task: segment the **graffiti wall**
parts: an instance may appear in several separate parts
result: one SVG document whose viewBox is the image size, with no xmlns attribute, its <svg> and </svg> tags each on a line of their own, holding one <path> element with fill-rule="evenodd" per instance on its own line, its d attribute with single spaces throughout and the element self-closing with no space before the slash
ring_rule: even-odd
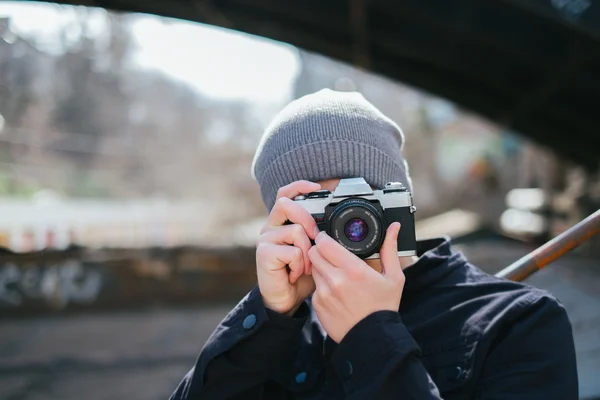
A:
<svg viewBox="0 0 600 400">
<path fill-rule="evenodd" d="M 74 259 L 68 259 L 64 261 L 51 264 L 29 264 L 21 267 L 14 263 L 10 262 L 0 265 L 0 301 L 4 307 L 18 307 L 31 302 L 42 302 L 53 308 L 63 308 L 73 303 L 78 304 L 89 304 L 94 302 L 102 289 L 103 284 L 101 266 L 92 264 L 85 264 Z"/>
<path fill-rule="evenodd" d="M 255 284 L 254 261 L 254 248 L 223 249 L 179 248 L 175 249 L 133 250 L 72 250 L 21 254 L 6 252 L 0 253 L 0 315 L 21 315 L 31 313 L 60 312 L 175 303 L 229 302 L 238 300 Z"/>
</svg>

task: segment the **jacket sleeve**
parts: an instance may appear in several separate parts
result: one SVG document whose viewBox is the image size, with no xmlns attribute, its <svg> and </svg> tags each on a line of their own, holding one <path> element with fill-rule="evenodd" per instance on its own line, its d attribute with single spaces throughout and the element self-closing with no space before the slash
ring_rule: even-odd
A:
<svg viewBox="0 0 600 400">
<path fill-rule="evenodd" d="M 501 335 L 499 343 L 486 354 L 482 355 L 483 365 L 476 378 L 474 398 L 479 400 L 546 399 L 578 399 L 578 388 L 574 346 L 571 327 L 564 308 L 554 299 L 545 297 L 537 300 Z M 332 355 L 331 362 L 343 385 L 348 400 L 371 398 L 378 399 L 442 399 L 440 392 L 419 359 L 419 348 L 403 324 L 399 312 L 381 311 L 370 315 L 357 324 L 343 339 Z"/>
<path fill-rule="evenodd" d="M 490 351 L 483 367 L 476 392 L 475 398 L 484 400 L 507 399 L 542 399 L 573 400 L 578 399 L 578 382 L 575 349 L 571 325 L 564 308 L 557 300 L 549 296 L 538 296 L 524 311 L 513 325 L 499 336 L 498 342 Z"/>
<path fill-rule="evenodd" d="M 216 329 L 206 343 L 200 354 L 194 367 L 183 379 L 171 397 L 171 400 L 222 399 L 240 398 L 249 399 L 261 399 L 262 386 L 292 351 L 295 345 L 309 314 L 308 306 L 304 302 L 293 317 L 288 317 L 266 309 L 256 286 L 227 316 Z"/>
<path fill-rule="evenodd" d="M 439 391 L 418 358 L 420 351 L 416 343 L 404 325 L 398 312 L 386 311 L 379 311 L 368 316 L 351 329 L 337 347 L 331 358 L 332 365 L 343 385 L 347 400 L 372 399 L 441 399 Z"/>
</svg>

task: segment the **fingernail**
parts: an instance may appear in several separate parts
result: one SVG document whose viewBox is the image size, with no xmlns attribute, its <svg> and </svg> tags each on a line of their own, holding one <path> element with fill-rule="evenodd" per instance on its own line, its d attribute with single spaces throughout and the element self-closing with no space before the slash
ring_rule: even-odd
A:
<svg viewBox="0 0 600 400">
<path fill-rule="evenodd" d="M 316 238 L 320 232 L 320 231 L 317 226 L 316 228 L 315 226 L 314 231 L 314 237 Z"/>
<path fill-rule="evenodd" d="M 321 240 L 322 240 L 325 234 L 323 231 L 321 231 L 316 235 L 315 240 L 316 244 L 317 243 Z"/>
</svg>

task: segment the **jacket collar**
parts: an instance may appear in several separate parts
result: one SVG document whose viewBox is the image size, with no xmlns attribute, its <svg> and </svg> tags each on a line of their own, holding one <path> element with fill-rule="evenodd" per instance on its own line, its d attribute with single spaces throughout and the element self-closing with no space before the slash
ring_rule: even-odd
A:
<svg viewBox="0 0 600 400">
<path fill-rule="evenodd" d="M 451 244 L 449 237 L 441 237 L 417 242 L 417 254 L 419 258 L 417 262 L 403 270 L 406 279 L 402 297 L 403 301 L 413 297 L 428 287 L 433 285 L 442 279 L 459 266 L 465 264 L 466 260 L 462 254 L 452 251 Z"/>
</svg>

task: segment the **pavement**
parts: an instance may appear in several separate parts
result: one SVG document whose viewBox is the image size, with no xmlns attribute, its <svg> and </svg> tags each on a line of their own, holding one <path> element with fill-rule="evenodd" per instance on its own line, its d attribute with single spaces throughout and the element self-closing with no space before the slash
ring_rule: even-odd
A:
<svg viewBox="0 0 600 400">
<path fill-rule="evenodd" d="M 192 367 L 199 352 L 212 331 L 233 305 L 228 304 L 182 308 L 148 308 L 114 312 L 5 319 L 0 321 L 0 400 L 27 400 L 50 399 L 72 400 L 84 398 L 91 400 L 118 399 L 167 399 L 187 371 Z M 600 398 L 600 381 L 596 378 L 600 367 L 600 261 L 579 256 L 565 257 L 532 277 L 528 283 L 550 290 L 564 303 L 573 324 L 579 367 L 581 398 Z M 476 263 L 493 273 L 528 252 L 525 247 L 491 242 L 459 247 Z"/>
<path fill-rule="evenodd" d="M 199 351 L 214 328 L 232 306 L 224 305 L 193 309 L 153 309 L 85 315 L 50 317 L 39 317 L 20 320 L 2 321 L 0 328 L 0 400 L 74 399 L 102 400 L 107 399 L 167 399 L 183 376 L 193 365 Z"/>
</svg>

